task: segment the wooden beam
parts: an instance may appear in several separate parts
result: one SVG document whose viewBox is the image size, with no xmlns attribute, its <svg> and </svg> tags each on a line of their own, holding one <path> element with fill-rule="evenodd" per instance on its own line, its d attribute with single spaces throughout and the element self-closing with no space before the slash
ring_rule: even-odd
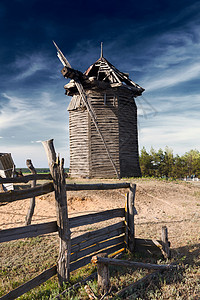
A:
<svg viewBox="0 0 200 300">
<path fill-rule="evenodd" d="M 157 270 L 153 272 L 149 274 L 148 274 L 139 280 L 129 285 L 116 293 L 116 296 L 121 297 L 122 297 L 126 296 L 126 299 L 132 299 L 131 298 L 131 295 L 130 298 L 128 296 L 127 298 L 127 293 L 133 292 L 134 288 L 138 288 L 141 285 L 148 284 L 153 278 L 154 277 L 160 272 L 164 270 Z"/>
<path fill-rule="evenodd" d="M 8 183 L 28 183 L 29 181 L 36 180 L 52 180 L 52 178 L 50 174 L 38 174 L 34 175 L 27 175 L 22 177 L 6 178 L 1 178 L 0 176 L 0 184 L 3 183 L 1 184 Z"/>
<path fill-rule="evenodd" d="M 45 234 L 53 233 L 58 231 L 57 221 L 53 221 L 51 222 L 31 225 L 15 228 L 5 229 L 0 231 L 0 243 L 15 240 L 32 237 L 34 237 Z M 123 224 L 123 222 L 120 222 L 114 225 L 109 226 L 107 226 L 111 228 L 107 230 L 107 227 L 93 232 L 88 232 L 80 236 L 76 237 L 72 239 L 72 245 L 76 245 L 82 241 L 84 241 L 93 237 L 96 231 L 97 238 L 105 229 L 105 232 L 117 230 L 120 232 L 120 228 Z M 69 220 L 71 220 L 72 226 L 73 227 L 70 228 L 77 227 L 72 225 L 74 225 L 81 226 L 78 220 L 72 220 L 73 218 Z M 86 218 L 87 220 L 87 216 L 86 214 Z"/>
<path fill-rule="evenodd" d="M 10 191 L 2 193 L 0 193 L 0 203 L 12 202 L 14 201 L 21 200 L 29 198 L 38 196 L 49 193 L 53 191 L 54 191 L 53 183 L 47 183 L 37 187 L 31 188 L 24 190 L 14 191 Z"/>
<path fill-rule="evenodd" d="M 128 268 L 138 268 L 158 270 L 167 270 L 171 269 L 176 268 L 176 266 L 168 264 L 166 265 L 161 265 L 146 263 L 136 262 L 123 260 L 108 258 L 103 258 L 96 255 L 97 256 L 93 256 L 91 262 L 94 263 L 103 263 L 111 265 L 122 266 Z"/>
<path fill-rule="evenodd" d="M 130 188 L 130 183 L 125 182 L 123 183 L 105 184 L 104 183 L 94 184 L 75 184 L 77 183 L 71 184 L 66 184 L 66 190 L 69 191 L 89 190 L 104 190 L 115 189 Z"/>
<path fill-rule="evenodd" d="M 55 232 L 59 231 L 58 230 L 57 222 L 55 221 L 51 221 L 53 222 L 50 222 L 39 224 L 30 225 L 21 227 L 8 229 L 0 230 L 0 243 L 15 240 L 26 238 L 35 237 L 39 235 L 47 234 Z"/>
</svg>

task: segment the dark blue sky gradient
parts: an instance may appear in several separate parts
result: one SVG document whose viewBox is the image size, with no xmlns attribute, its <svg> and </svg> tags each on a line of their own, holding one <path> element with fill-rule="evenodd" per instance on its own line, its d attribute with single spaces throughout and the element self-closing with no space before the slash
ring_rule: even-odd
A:
<svg viewBox="0 0 200 300">
<path fill-rule="evenodd" d="M 144 145 L 148 150 L 152 146 L 156 148 L 163 148 L 167 145 L 180 154 L 193 148 L 199 149 L 199 123 L 200 74 L 200 1 L 187 0 L 117 1 L 52 1 L 18 0 L 8 1 L 2 0 L 0 4 L 0 131 L 0 152 L 12 152 L 17 165 L 23 166 L 30 153 L 35 161 L 35 165 L 46 166 L 47 162 L 39 141 L 54 137 L 57 149 L 66 159 L 66 164 L 69 165 L 68 119 L 67 108 L 70 98 L 65 96 L 63 86 L 67 82 L 60 73 L 62 66 L 56 56 L 56 51 L 51 40 L 55 40 L 74 68 L 84 71 L 100 57 L 100 42 L 104 41 L 104 56 L 121 71 L 128 72 L 133 80 L 145 88 L 144 99 L 137 98 L 139 121 L 139 140 L 140 150 Z M 145 99 L 154 107 L 149 106 Z M 190 124 L 195 123 L 195 128 Z"/>
</svg>

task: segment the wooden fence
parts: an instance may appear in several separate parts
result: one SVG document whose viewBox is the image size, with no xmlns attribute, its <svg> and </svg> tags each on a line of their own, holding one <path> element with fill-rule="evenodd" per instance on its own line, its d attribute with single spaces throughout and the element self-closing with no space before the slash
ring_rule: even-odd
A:
<svg viewBox="0 0 200 300">
<path fill-rule="evenodd" d="M 88 264 L 93 256 L 103 252 L 111 255 L 117 251 L 124 251 L 127 247 L 132 253 L 134 250 L 134 246 L 138 244 L 141 245 L 147 242 L 148 246 L 156 244 L 149 240 L 134 239 L 134 202 L 136 185 L 128 183 L 106 184 L 66 184 L 63 165 L 63 161 L 60 162 L 56 157 L 52 139 L 43 143 L 47 154 L 51 174 L 35 174 L 29 175 L 19 178 L 0 178 L 0 183 L 16 183 L 33 181 L 46 179 L 50 179 L 51 182 L 18 191 L 17 190 L 0 193 L 0 203 L 12 202 L 35 197 L 55 191 L 55 198 L 57 217 L 57 221 L 49 222 L 2 230 L 0 232 L 0 243 L 25 238 L 35 237 L 40 235 L 58 232 L 60 241 L 59 255 L 57 264 L 43 272 L 39 275 L 0 298 L 1 300 L 10 299 L 14 299 L 43 283 L 53 276 L 57 274 L 60 285 L 69 280 L 70 272 Z M 66 191 L 95 190 L 123 189 L 128 187 L 127 199 L 125 208 L 120 208 L 68 218 Z M 109 220 L 118 218 L 122 218 L 113 224 L 97 230 L 87 232 L 71 239 L 70 229 Z"/>
<path fill-rule="evenodd" d="M 133 250 L 134 240 L 134 223 L 133 216 L 134 206 L 135 186 L 129 183 L 107 184 L 66 184 L 63 172 L 63 164 L 59 162 L 58 163 L 54 163 L 50 162 L 50 166 L 54 168 L 50 175 L 36 174 L 29 175 L 19 178 L 0 178 L 0 183 L 7 183 L 9 182 L 16 183 L 40 180 L 49 178 L 53 181 L 38 186 L 19 191 L 17 190 L 0 193 L 0 203 L 6 203 L 36 197 L 54 191 L 57 204 L 57 217 L 57 221 L 49 222 L 2 230 L 0 232 L 0 242 L 7 242 L 24 238 L 36 237 L 36 236 L 58 232 L 60 240 L 60 245 L 59 256 L 57 264 L 41 273 L 41 274 L 3 296 L 0 299 L 14 299 L 43 283 L 57 273 L 60 284 L 68 280 L 70 272 L 88 264 L 93 256 L 99 253 L 104 252 L 111 254 L 117 251 L 122 251 L 127 247 Z M 67 212 L 66 191 L 94 190 L 121 189 L 119 188 L 129 188 L 126 207 L 128 209 L 120 208 L 69 218 Z M 109 220 L 119 218 L 113 224 L 97 230 L 87 232 L 71 239 L 69 233 L 71 228 L 79 227 Z M 63 215 L 63 210 L 68 223 L 66 225 Z M 63 196 L 63 190 L 65 194 L 64 201 L 62 204 Z M 65 256 L 63 260 L 63 252 Z M 57 169 L 55 173 L 55 166 Z"/>
</svg>

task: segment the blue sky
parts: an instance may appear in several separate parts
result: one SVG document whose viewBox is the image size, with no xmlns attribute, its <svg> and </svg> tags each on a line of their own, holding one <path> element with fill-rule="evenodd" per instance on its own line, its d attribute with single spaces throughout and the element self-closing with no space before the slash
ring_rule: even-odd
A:
<svg viewBox="0 0 200 300">
<path fill-rule="evenodd" d="M 100 41 L 104 42 L 104 56 L 121 71 L 129 73 L 132 80 L 145 88 L 144 97 L 137 97 L 138 115 L 139 144 L 140 150 L 143 146 L 148 150 L 153 147 L 157 150 L 169 146 L 174 150 L 174 154 L 181 155 L 191 149 L 200 149 L 200 25 L 200 1 L 173 0 L 131 1 L 103 1 L 78 1 L 14 0 L 10 1 L 0 0 L 0 7 L 0 152 L 11 152 L 17 167 L 24 167 L 27 158 L 31 158 L 35 167 L 47 167 L 47 160 L 40 141 L 54 138 L 56 149 L 65 160 L 65 165 L 69 166 L 68 115 L 67 108 L 70 98 L 65 95 L 63 86 L 67 83 L 61 73 L 62 66 L 56 55 L 56 50 L 52 42 L 54 39 L 74 68 L 84 71 L 100 57 Z"/>
</svg>

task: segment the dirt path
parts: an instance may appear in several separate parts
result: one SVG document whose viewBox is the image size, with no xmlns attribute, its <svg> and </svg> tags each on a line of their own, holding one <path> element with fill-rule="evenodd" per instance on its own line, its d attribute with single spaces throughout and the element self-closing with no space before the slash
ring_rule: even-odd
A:
<svg viewBox="0 0 200 300">
<path fill-rule="evenodd" d="M 172 247 L 179 247 L 190 242 L 198 243 L 200 234 L 200 185 L 182 182 L 169 182 L 150 179 L 138 179 L 133 181 L 137 186 L 135 204 L 138 215 L 135 216 L 136 232 L 136 237 L 151 238 L 160 238 L 161 228 L 163 225 L 167 225 L 169 232 L 169 237 Z M 120 207 L 124 207 L 126 189 L 121 190 L 97 191 L 90 191 L 68 192 L 68 197 L 69 215 L 74 216 L 78 214 L 93 212 Z M 29 204 L 29 199 L 27 199 L 0 206 L 0 230 L 24 225 L 24 221 Z M 56 216 L 54 204 L 54 195 L 52 193 L 47 195 L 36 198 L 36 202 L 35 213 L 33 219 L 33 223 L 49 222 L 55 220 Z M 81 181 L 87 182 L 85 179 Z"/>
</svg>

